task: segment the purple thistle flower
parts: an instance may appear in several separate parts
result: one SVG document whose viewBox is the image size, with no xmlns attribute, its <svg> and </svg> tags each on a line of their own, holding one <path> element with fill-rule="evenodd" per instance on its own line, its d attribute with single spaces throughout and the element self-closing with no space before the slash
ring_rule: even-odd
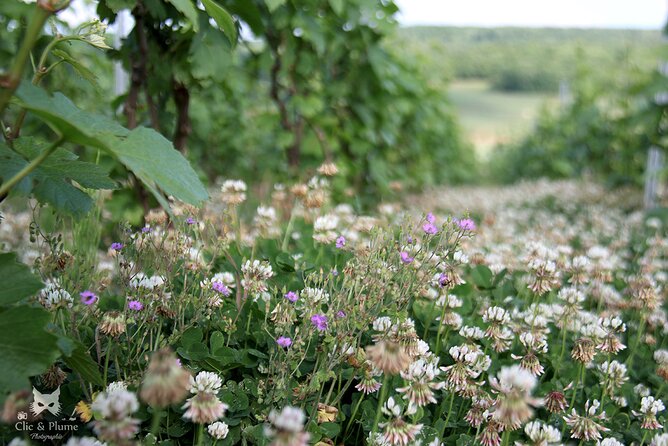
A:
<svg viewBox="0 0 668 446">
<path fill-rule="evenodd" d="M 118 251 L 123 250 L 121 249 L 125 246 L 121 243 L 119 242 L 116 242 L 112 243 L 111 246 L 110 246 L 112 250 Z"/>
<path fill-rule="evenodd" d="M 142 228 L 141 229 L 141 233 L 145 233 L 143 234 L 150 232 L 150 226 L 147 225 Z"/>
<path fill-rule="evenodd" d="M 458 221 L 458 226 L 462 229 L 466 231 L 472 231 L 476 230 L 476 226 L 475 221 L 469 218 L 465 218 Z"/>
<path fill-rule="evenodd" d="M 128 308 L 135 311 L 141 311 L 144 307 L 142 303 L 140 301 L 136 300 L 131 300 L 128 304 Z"/>
<path fill-rule="evenodd" d="M 336 239 L 336 248 L 340 249 L 346 246 L 346 238 L 342 235 Z"/>
<path fill-rule="evenodd" d="M 188 225 L 192 225 L 196 223 L 196 220 L 194 218 L 190 217 L 189 217 L 185 220 Z"/>
<path fill-rule="evenodd" d="M 407 264 L 409 264 L 413 262 L 414 261 L 414 257 L 411 257 L 408 252 L 404 251 L 403 250 L 400 254 L 401 259 L 402 263 Z"/>
<path fill-rule="evenodd" d="M 340 310 L 336 313 L 336 315 L 338 318 L 342 318 L 346 317 L 346 313 L 344 311 Z"/>
<path fill-rule="evenodd" d="M 327 322 L 328 320 L 327 316 L 320 314 L 316 314 L 311 317 L 311 322 L 316 329 L 320 331 L 324 331 L 326 330 L 328 326 Z"/>
<path fill-rule="evenodd" d="M 81 301 L 83 304 L 87 305 L 91 305 L 94 303 L 98 300 L 98 296 L 90 290 L 86 290 L 80 293 Z"/>
<path fill-rule="evenodd" d="M 431 212 L 427 214 L 426 217 L 427 222 L 432 223 L 432 224 L 435 223 L 435 217 Z"/>
<path fill-rule="evenodd" d="M 280 346 L 284 348 L 287 348 L 291 346 L 292 344 L 292 339 L 288 337 L 282 336 L 276 340 L 276 343 Z"/>
<path fill-rule="evenodd" d="M 231 292 L 231 290 L 224 284 L 222 282 L 214 281 L 211 285 L 212 289 L 222 294 L 226 297 L 230 296 Z"/>
<path fill-rule="evenodd" d="M 423 231 L 428 234 L 432 235 L 437 233 L 438 231 L 438 229 L 434 224 L 430 222 L 426 222 L 422 227 Z"/>
<path fill-rule="evenodd" d="M 295 302 L 297 301 L 299 297 L 297 293 L 293 291 L 288 291 L 284 296 L 285 298 L 291 302 Z"/>
</svg>

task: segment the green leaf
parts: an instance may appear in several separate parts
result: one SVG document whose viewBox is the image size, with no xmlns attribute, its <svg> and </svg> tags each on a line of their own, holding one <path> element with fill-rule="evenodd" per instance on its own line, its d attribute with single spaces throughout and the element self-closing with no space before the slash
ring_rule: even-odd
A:
<svg viewBox="0 0 668 446">
<path fill-rule="evenodd" d="M 136 3 L 136 0 L 105 0 L 106 4 L 115 14 L 124 9 L 130 9 L 134 7 Z"/>
<path fill-rule="evenodd" d="M 180 12 L 185 16 L 192 25 L 195 32 L 199 32 L 199 22 L 197 10 L 193 4 L 191 0 L 166 0 L 170 3 Z"/>
<path fill-rule="evenodd" d="M 334 439 L 339 434 L 341 430 L 341 426 L 337 423 L 331 422 L 325 422 L 320 425 L 320 428 L 324 436 L 330 439 Z"/>
<path fill-rule="evenodd" d="M 329 3 L 332 9 L 335 13 L 336 15 L 341 16 L 343 14 L 345 6 L 345 0 L 329 0 Z"/>
<path fill-rule="evenodd" d="M 234 19 L 226 10 L 213 0 L 201 0 L 208 15 L 216 22 L 218 26 L 224 33 L 232 45 L 235 45 L 237 41 L 237 28 Z"/>
<path fill-rule="evenodd" d="M 154 183 L 169 195 L 173 195 L 183 201 L 190 203 L 198 203 L 208 198 L 208 193 L 187 160 L 179 153 L 165 137 L 151 129 L 140 127 L 131 131 L 127 138 L 114 147 L 113 151 L 120 161 L 145 183 L 150 184 Z"/>
<path fill-rule="evenodd" d="M 159 200 L 165 201 L 157 191 L 157 187 L 179 200 L 192 204 L 197 204 L 209 197 L 206 190 L 187 161 L 173 146 L 168 140 L 154 130 L 140 127 L 130 131 L 109 118 L 80 110 L 66 97 L 59 92 L 50 97 L 47 92 L 28 83 L 22 83 L 16 94 L 19 104 L 42 119 L 57 132 L 73 143 L 102 149 L 119 160 L 149 186 Z"/>
<path fill-rule="evenodd" d="M 77 60 L 70 55 L 70 54 L 63 50 L 56 48 L 52 50 L 52 54 L 57 57 L 58 57 L 70 65 L 80 76 L 91 84 L 95 89 L 99 89 L 98 77 L 89 69 L 83 65 Z"/>
<path fill-rule="evenodd" d="M 20 306 L 12 308 L 0 313 L 0 368 L 3 372 L 0 376 L 0 398 L 4 398 L 7 393 L 21 389 L 26 389 L 30 387 L 29 377 L 43 373 L 60 355 L 57 343 L 58 338 L 54 335 L 46 332 L 45 328 L 51 320 L 51 314 L 43 309 L 25 306 Z"/>
<path fill-rule="evenodd" d="M 83 344 L 77 341 L 74 341 L 75 347 L 71 354 L 67 355 L 67 352 L 63 352 L 65 356 L 63 358 L 65 364 L 73 370 L 80 374 L 84 381 L 100 386 L 104 386 L 104 381 L 101 375 L 97 364 L 91 357 L 86 350 Z"/>
<path fill-rule="evenodd" d="M 94 164 L 78 161 L 76 155 L 64 149 L 57 149 L 20 183 L 16 190 L 24 194 L 32 192 L 40 202 L 49 203 L 59 210 L 65 211 L 75 215 L 83 215 L 91 209 L 93 201 L 87 194 L 75 186 L 71 181 L 76 181 L 79 185 L 92 189 L 114 189 L 116 185 L 102 168 Z M 21 137 L 14 142 L 15 152 L 0 144 L 0 160 L 8 160 L 0 168 L 0 176 L 4 179 L 9 178 L 25 166 L 47 148 L 48 144 L 44 141 L 37 138 Z"/>
<path fill-rule="evenodd" d="M 276 256 L 275 261 L 278 267 L 281 271 L 288 272 L 295 272 L 295 262 L 293 257 L 289 253 L 285 252 L 282 252 Z"/>
<path fill-rule="evenodd" d="M 285 4 L 287 0 L 265 0 L 265 4 L 266 4 L 270 12 L 272 13 L 281 6 Z"/>
<path fill-rule="evenodd" d="M 29 296 L 33 295 L 43 288 L 43 283 L 35 276 L 31 272 L 27 266 L 17 261 L 15 252 L 0 254 L 0 281 L 3 285 L 0 289 L 0 305 L 8 305 L 16 303 Z"/>
<path fill-rule="evenodd" d="M 485 265 L 479 265 L 472 269 L 471 274 L 472 280 L 474 284 L 480 288 L 488 289 L 493 288 L 493 273 Z"/>
</svg>

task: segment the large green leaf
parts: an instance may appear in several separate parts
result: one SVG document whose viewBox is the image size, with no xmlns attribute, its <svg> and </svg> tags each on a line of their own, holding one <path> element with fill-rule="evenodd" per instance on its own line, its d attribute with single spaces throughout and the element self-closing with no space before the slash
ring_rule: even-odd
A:
<svg viewBox="0 0 668 446">
<path fill-rule="evenodd" d="M 99 386 L 103 386 L 104 382 L 99 370 L 97 363 L 90 356 L 83 345 L 79 341 L 75 341 L 75 347 L 70 355 L 65 354 L 62 359 L 68 367 L 80 374 L 82 379 L 88 383 L 91 383 Z"/>
<path fill-rule="evenodd" d="M 0 371 L 0 399 L 4 399 L 9 392 L 30 387 L 29 377 L 43 373 L 60 355 L 56 336 L 45 331 L 45 327 L 51 321 L 51 314 L 41 308 L 21 306 L 12 308 L 0 313 Z"/>
<path fill-rule="evenodd" d="M 185 16 L 192 25 L 195 32 L 199 32 L 199 22 L 197 10 L 193 4 L 191 0 L 166 0 L 170 3 L 180 12 Z"/>
<path fill-rule="evenodd" d="M 213 0 L 201 0 L 207 13 L 216 23 L 225 34 L 232 45 L 235 45 L 237 40 L 237 28 L 233 18 L 227 11 Z"/>
<path fill-rule="evenodd" d="M 172 145 L 165 137 L 151 129 L 140 127 L 132 131 L 127 137 L 114 147 L 114 152 L 122 163 L 135 173 L 143 182 L 150 184 L 155 183 L 165 192 L 189 203 L 197 203 L 207 198 L 207 192 L 187 161 Z"/>
<path fill-rule="evenodd" d="M 10 252 L 0 254 L 0 283 L 2 283 L 0 290 L 0 305 L 8 305 L 16 303 L 36 293 L 43 287 L 43 283 L 35 276 L 31 272 L 29 268 L 25 265 L 17 262 L 15 253 Z"/>
<path fill-rule="evenodd" d="M 64 149 L 58 149 L 47 158 L 17 185 L 14 191 L 24 194 L 33 193 L 40 202 L 52 204 L 55 208 L 77 215 L 83 215 L 91 209 L 93 202 L 89 196 L 72 183 L 74 181 L 83 187 L 94 189 L 112 189 L 116 187 L 115 183 L 109 178 L 104 170 L 95 164 L 79 161 L 76 155 Z M 7 180 L 28 164 L 30 160 L 34 158 L 47 149 L 48 144 L 39 138 L 22 137 L 14 141 L 14 152 L 0 142 L 0 178 Z"/>
<path fill-rule="evenodd" d="M 209 198 L 206 190 L 187 161 L 173 146 L 168 140 L 154 130 L 140 127 L 130 131 L 109 118 L 80 110 L 67 97 L 57 92 L 51 97 L 47 92 L 28 83 L 22 83 L 16 94 L 19 104 L 45 121 L 57 132 L 73 143 L 102 149 L 119 160 L 149 186 L 159 200 L 164 201 L 157 192 L 157 187 L 178 199 L 191 204 L 197 204 Z"/>
<path fill-rule="evenodd" d="M 286 0 L 265 0 L 265 3 L 269 10 L 269 11 L 273 13 L 278 8 L 286 3 Z"/>
</svg>

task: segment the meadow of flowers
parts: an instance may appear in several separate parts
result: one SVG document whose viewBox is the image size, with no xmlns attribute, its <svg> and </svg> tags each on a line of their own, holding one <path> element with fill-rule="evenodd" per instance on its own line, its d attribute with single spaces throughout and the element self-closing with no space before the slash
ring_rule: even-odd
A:
<svg viewBox="0 0 668 446">
<path fill-rule="evenodd" d="M 95 212 L 63 233 L 48 231 L 35 215 L 40 211 L 6 213 L 0 227 L 0 241 L 34 269 L 46 285 L 32 300 L 52 313 L 52 331 L 81 341 L 90 357 L 90 371 L 85 376 L 60 360 L 31 382 L 44 395 L 59 389 L 60 406 L 83 426 L 63 443 L 68 445 L 185 444 L 210 445 L 482 445 L 487 446 L 576 444 L 668 446 L 668 433 L 664 433 L 664 385 L 668 377 L 667 317 L 664 306 L 668 241 L 662 219 L 646 216 L 636 205 L 642 201 L 634 191 L 611 192 L 587 182 L 533 182 L 505 188 L 460 188 L 432 191 L 401 203 L 382 203 L 372 215 L 359 215 L 349 204 L 333 204 L 328 177 L 337 173 L 329 163 L 305 184 L 276 185 L 264 204 L 256 207 L 248 185 L 238 180 L 222 180 L 203 209 L 173 203 L 174 216 L 157 209 L 146 215 L 144 227 L 123 227 L 112 240 L 102 230 L 105 213 Z M 31 388 L 10 395 L 4 403 L 2 435 L 11 446 L 29 444 L 29 436 L 14 429 L 18 413 L 30 413 Z"/>
</svg>

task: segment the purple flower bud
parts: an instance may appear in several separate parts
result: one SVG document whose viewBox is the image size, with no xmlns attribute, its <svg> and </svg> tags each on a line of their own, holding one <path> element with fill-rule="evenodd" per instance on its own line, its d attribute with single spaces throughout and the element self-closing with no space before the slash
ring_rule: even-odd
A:
<svg viewBox="0 0 668 446">
<path fill-rule="evenodd" d="M 435 217 L 431 212 L 427 214 L 426 217 L 427 222 L 432 223 L 432 224 L 435 223 Z"/>
<path fill-rule="evenodd" d="M 428 234 L 432 235 L 437 233 L 438 231 L 438 229 L 433 223 L 427 222 L 422 226 L 423 231 Z"/>
<path fill-rule="evenodd" d="M 340 249 L 346 246 L 346 241 L 345 237 L 341 235 L 336 240 L 336 248 Z"/>
<path fill-rule="evenodd" d="M 444 273 L 442 273 L 439 275 L 438 282 L 440 286 L 440 287 L 444 287 L 448 282 L 449 281 L 448 276 Z"/>
<path fill-rule="evenodd" d="M 131 300 L 128 304 L 128 308 L 135 311 L 141 311 L 144 307 L 142 303 L 140 301 L 136 300 Z"/>
<path fill-rule="evenodd" d="M 211 285 L 212 289 L 222 294 L 226 297 L 230 296 L 231 292 L 231 290 L 224 284 L 222 282 L 214 281 Z"/>
<path fill-rule="evenodd" d="M 123 244 L 118 242 L 113 242 L 115 243 L 112 243 L 110 247 L 111 247 L 112 250 L 118 251 L 123 250 L 121 249 L 125 246 Z"/>
<path fill-rule="evenodd" d="M 194 218 L 190 217 L 189 217 L 185 220 L 188 225 L 192 225 L 196 223 L 196 220 Z"/>
<path fill-rule="evenodd" d="M 472 231 L 476 230 L 476 226 L 475 222 L 471 219 L 470 218 L 466 218 L 458 221 L 458 226 L 463 230 L 468 231 Z"/>
<path fill-rule="evenodd" d="M 284 296 L 285 298 L 291 302 L 295 302 L 297 301 L 299 297 L 297 293 L 293 291 L 288 291 Z"/>
<path fill-rule="evenodd" d="M 340 310 L 336 313 L 336 315 L 338 318 L 342 318 L 346 317 L 346 313 L 344 311 Z"/>
<path fill-rule="evenodd" d="M 291 338 L 283 336 L 280 336 L 276 341 L 276 343 L 280 346 L 284 348 L 287 348 L 291 346 L 292 345 L 292 341 Z"/>
<path fill-rule="evenodd" d="M 150 232 L 150 226 L 146 225 L 148 226 L 144 226 L 141 230 L 141 233 L 145 233 L 143 234 Z"/>
<path fill-rule="evenodd" d="M 315 327 L 316 329 L 320 331 L 324 331 L 327 329 L 328 325 L 327 323 L 328 319 L 325 315 L 320 314 L 316 314 L 311 317 L 311 322 Z"/>
<path fill-rule="evenodd" d="M 83 304 L 87 305 L 91 305 L 94 303 L 98 300 L 98 296 L 90 290 L 86 290 L 80 293 L 81 301 Z"/>
<path fill-rule="evenodd" d="M 411 257 L 408 252 L 404 251 L 403 250 L 400 254 L 401 259 L 402 263 L 407 264 L 409 264 L 413 262 L 414 261 L 414 257 Z"/>
</svg>

